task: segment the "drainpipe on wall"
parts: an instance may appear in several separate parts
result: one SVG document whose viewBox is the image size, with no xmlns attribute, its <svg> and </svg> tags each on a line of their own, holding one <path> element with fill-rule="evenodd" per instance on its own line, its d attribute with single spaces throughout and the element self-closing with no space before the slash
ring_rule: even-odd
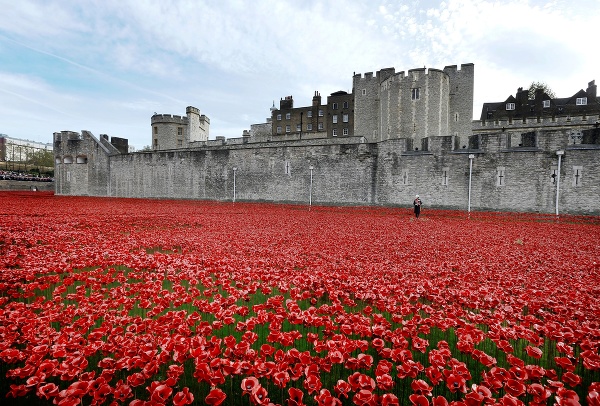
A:
<svg viewBox="0 0 600 406">
<path fill-rule="evenodd" d="M 559 198 L 560 182 L 561 160 L 563 154 L 564 156 L 564 150 L 560 150 L 555 153 L 558 157 L 558 166 L 557 170 L 556 187 L 556 202 L 555 206 L 556 212 L 556 216 L 560 215 L 559 214 Z"/>
<path fill-rule="evenodd" d="M 472 168 L 474 156 L 474 154 L 469 154 L 468 158 L 469 158 L 470 163 L 469 174 L 468 196 L 468 213 L 470 213 L 471 201 L 471 195 L 472 175 Z"/>
<path fill-rule="evenodd" d="M 232 168 L 233 172 L 233 203 L 235 203 L 236 197 L 236 175 L 237 167 L 234 167 Z"/>
<path fill-rule="evenodd" d="M 313 176 L 313 169 L 314 169 L 313 165 L 311 165 L 309 167 L 310 173 L 310 177 L 309 196 L 309 211 L 312 204 L 312 194 Z"/>
</svg>

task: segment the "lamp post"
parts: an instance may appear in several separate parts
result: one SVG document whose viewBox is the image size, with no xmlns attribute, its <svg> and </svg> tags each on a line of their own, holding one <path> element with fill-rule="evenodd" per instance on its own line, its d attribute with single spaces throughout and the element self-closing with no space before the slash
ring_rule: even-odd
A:
<svg viewBox="0 0 600 406">
<path fill-rule="evenodd" d="M 559 193 L 560 179 L 561 163 L 561 159 L 564 154 L 564 150 L 560 150 L 555 153 L 558 157 L 558 164 L 556 182 L 556 196 L 555 211 L 557 217 L 559 214 Z"/>
<path fill-rule="evenodd" d="M 311 165 L 309 166 L 310 174 L 310 178 L 309 197 L 309 210 L 312 204 L 312 194 L 313 176 L 313 169 L 314 169 L 313 165 Z"/>
<path fill-rule="evenodd" d="M 235 203 L 236 197 L 236 175 L 237 167 L 234 167 L 232 168 L 233 172 L 233 203 Z"/>
<path fill-rule="evenodd" d="M 471 195 L 472 175 L 472 168 L 474 156 L 474 154 L 469 154 L 468 159 L 469 157 L 470 164 L 469 171 L 469 175 L 468 194 L 468 212 L 470 215 L 471 201 Z"/>
</svg>

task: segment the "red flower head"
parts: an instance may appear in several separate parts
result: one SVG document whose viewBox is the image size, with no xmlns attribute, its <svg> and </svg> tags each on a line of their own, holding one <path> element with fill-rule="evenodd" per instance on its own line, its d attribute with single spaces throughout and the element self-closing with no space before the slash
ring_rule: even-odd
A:
<svg viewBox="0 0 600 406">
<path fill-rule="evenodd" d="M 428 398 L 422 395 L 418 394 L 412 394 L 409 396 L 409 400 L 410 400 L 412 405 L 419 406 L 429 406 L 429 402 Z"/>
<path fill-rule="evenodd" d="M 212 406 L 218 406 L 220 405 L 226 400 L 227 396 L 222 390 L 218 388 L 213 388 L 205 398 L 205 403 Z"/>
<path fill-rule="evenodd" d="M 391 393 L 385 393 L 385 394 L 381 396 L 381 406 L 398 406 L 400 405 L 399 400 L 396 395 L 395 395 Z"/>
<path fill-rule="evenodd" d="M 600 406 L 600 394 L 598 391 L 594 390 L 590 390 L 586 398 L 588 406 Z"/>
<path fill-rule="evenodd" d="M 505 384 L 505 388 L 506 392 L 515 397 L 519 397 L 525 393 L 525 386 L 521 381 L 514 379 L 508 379 Z"/>
<path fill-rule="evenodd" d="M 428 366 L 430 367 L 425 368 L 425 373 L 426 375 L 434 386 L 435 386 L 440 382 L 444 380 L 444 376 L 442 374 L 439 369 L 438 369 L 433 366 Z"/>
<path fill-rule="evenodd" d="M 424 380 L 418 379 L 420 380 L 415 380 L 411 382 L 411 387 L 413 391 L 417 394 L 419 394 L 427 396 L 431 396 L 431 391 L 433 388 L 427 384 Z"/>
<path fill-rule="evenodd" d="M 304 406 L 303 399 L 303 397 L 304 393 L 299 389 L 292 387 L 288 389 L 289 398 L 287 400 L 288 406 Z"/>
<path fill-rule="evenodd" d="M 252 377 L 245 378 L 242 380 L 241 387 L 243 394 L 251 394 L 254 390 L 256 388 L 260 385 L 256 377 L 250 376 Z"/>
<path fill-rule="evenodd" d="M 524 369 L 520 367 L 514 366 L 510 368 L 509 372 L 514 379 L 521 381 L 527 380 L 528 379 L 528 375 L 525 369 Z"/>
<path fill-rule="evenodd" d="M 313 374 L 309 374 L 306 378 L 303 383 L 303 387 L 307 390 L 308 394 L 310 395 L 317 392 L 321 389 L 322 384 L 318 376 Z"/>
<path fill-rule="evenodd" d="M 166 402 L 171 395 L 173 390 L 172 389 L 172 388 L 166 385 L 162 384 L 160 384 L 154 388 L 154 390 L 151 395 L 151 400 L 157 403 L 162 404 L 166 403 Z"/>
<path fill-rule="evenodd" d="M 555 397 L 556 399 L 556 404 L 560 406 L 580 406 L 579 397 L 575 391 L 563 388 L 559 388 Z"/>
<path fill-rule="evenodd" d="M 332 350 L 334 351 L 330 351 L 328 355 L 330 360 L 332 364 L 340 364 L 344 362 L 344 357 L 341 351 L 337 350 Z"/>
<path fill-rule="evenodd" d="M 187 387 L 184 387 L 182 391 L 176 393 L 173 397 L 173 405 L 176 406 L 183 406 L 188 405 L 193 403 L 194 399 L 194 397 Z M 209 402 L 205 400 L 207 403 Z"/>
<path fill-rule="evenodd" d="M 578 375 L 575 374 L 571 372 L 567 372 L 562 375 L 562 381 L 571 387 L 574 387 L 582 383 L 582 378 Z"/>
<path fill-rule="evenodd" d="M 362 389 L 354 395 L 353 400 L 354 404 L 358 406 L 370 406 L 373 402 L 373 397 L 374 397 L 371 391 L 364 389 Z"/>
<path fill-rule="evenodd" d="M 53 383 L 49 383 L 38 386 L 36 393 L 38 397 L 48 400 L 52 398 L 57 396 L 59 392 L 59 388 Z"/>
<path fill-rule="evenodd" d="M 385 343 L 381 338 L 377 337 L 372 340 L 371 345 L 375 348 L 377 352 L 379 352 L 385 347 Z"/>
<path fill-rule="evenodd" d="M 290 376 L 288 372 L 286 371 L 278 371 L 280 372 L 276 372 L 272 375 L 272 379 L 276 386 L 281 387 L 279 388 L 284 388 L 290 380 Z"/>
<path fill-rule="evenodd" d="M 575 370 L 575 367 L 570 359 L 566 357 L 555 357 L 555 361 L 558 366 L 567 371 L 572 372 Z"/>
<path fill-rule="evenodd" d="M 337 397 L 339 398 L 343 397 L 348 398 L 348 394 L 352 389 L 351 385 L 346 381 L 344 380 L 338 380 L 337 384 L 334 387 L 335 392 Z"/>
<path fill-rule="evenodd" d="M 466 393 L 467 389 L 466 388 L 466 381 L 461 375 L 457 375 L 450 373 L 450 374 L 446 376 L 446 385 L 451 392 L 454 393 L 458 391 L 463 392 L 461 393 Z"/>
<path fill-rule="evenodd" d="M 546 373 L 545 369 L 537 365 L 528 365 L 525 367 L 525 371 L 526 370 L 530 380 L 539 382 L 540 381 L 542 377 L 544 377 Z"/>
<path fill-rule="evenodd" d="M 394 386 L 395 383 L 390 375 L 386 373 L 387 374 L 377 375 L 376 378 L 377 387 L 383 390 L 391 390 Z"/>
<path fill-rule="evenodd" d="M 515 397 L 509 394 L 505 394 L 502 398 L 498 399 L 497 405 L 498 404 L 504 406 L 524 406 L 524 403 Z"/>
<path fill-rule="evenodd" d="M 535 403 L 547 403 L 547 399 L 551 396 L 552 392 L 539 383 L 533 383 L 527 387 L 527 393 L 531 395 Z"/>
<path fill-rule="evenodd" d="M 259 386 L 251 393 L 250 398 L 251 402 L 255 405 L 265 405 L 269 404 L 270 400 L 268 397 L 268 393 L 266 389 L 261 386 Z"/>
<path fill-rule="evenodd" d="M 536 347 L 527 346 L 526 349 L 527 354 L 531 357 L 536 359 L 540 359 L 541 358 L 543 354 L 542 350 Z"/>
<path fill-rule="evenodd" d="M 331 395 L 330 391 L 326 389 L 322 389 L 319 394 L 319 395 L 314 396 L 314 398 L 317 402 L 318 406 L 341 406 L 342 402 L 337 398 Z"/>
</svg>

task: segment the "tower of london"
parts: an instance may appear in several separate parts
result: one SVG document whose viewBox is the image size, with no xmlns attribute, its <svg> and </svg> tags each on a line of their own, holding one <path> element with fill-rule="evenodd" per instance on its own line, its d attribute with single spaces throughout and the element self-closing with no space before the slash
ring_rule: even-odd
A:
<svg viewBox="0 0 600 406">
<path fill-rule="evenodd" d="M 324 97 L 316 90 L 310 106 L 294 106 L 293 96 L 282 96 L 278 106 L 273 105 L 265 122 L 254 124 L 238 138 L 209 137 L 210 120 L 195 107 L 187 106 L 185 116 L 155 113 L 151 118 L 151 150 L 127 154 L 127 141 L 120 138 L 65 131 L 54 134 L 56 194 L 79 195 L 282 202 L 300 204 L 310 203 L 332 205 L 377 205 L 408 206 L 416 193 L 420 195 L 426 206 L 459 210 L 521 211 L 547 213 L 600 214 L 600 105 L 594 80 L 568 97 L 552 98 L 539 90 L 531 99 L 521 87 L 504 101 L 484 103 L 480 120 L 473 120 L 474 65 L 470 63 L 441 69 L 421 68 L 398 72 L 393 68 L 353 75 L 351 92 L 335 91 Z"/>
</svg>

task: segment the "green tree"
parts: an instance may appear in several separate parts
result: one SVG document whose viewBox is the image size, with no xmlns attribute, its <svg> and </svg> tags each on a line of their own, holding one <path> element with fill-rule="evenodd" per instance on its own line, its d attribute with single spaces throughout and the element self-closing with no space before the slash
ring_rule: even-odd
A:
<svg viewBox="0 0 600 406">
<path fill-rule="evenodd" d="M 553 90 L 549 88 L 547 84 L 543 82 L 534 82 L 536 81 L 532 82 L 528 90 L 528 98 L 531 100 L 535 99 L 535 94 L 537 89 L 542 89 L 549 97 L 553 99 L 556 97 L 554 92 Z"/>
</svg>

